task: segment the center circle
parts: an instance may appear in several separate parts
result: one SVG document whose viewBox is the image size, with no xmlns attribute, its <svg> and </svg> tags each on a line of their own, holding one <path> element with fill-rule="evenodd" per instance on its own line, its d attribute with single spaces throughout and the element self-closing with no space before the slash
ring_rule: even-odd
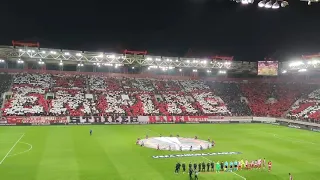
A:
<svg viewBox="0 0 320 180">
<path fill-rule="evenodd" d="M 156 149 L 163 150 L 180 151 L 201 150 L 208 149 L 213 147 L 211 142 L 199 139 L 194 138 L 174 137 L 152 137 L 145 139 L 140 139 L 139 144 L 144 146 L 145 147 Z"/>
<path fill-rule="evenodd" d="M 7 157 L 11 157 L 15 156 L 29 152 L 32 148 L 32 145 L 28 143 L 24 142 L 18 142 L 17 144 L 18 148 L 20 145 L 20 149 L 22 144 L 24 148 L 21 149 L 25 149 L 26 150 L 15 152 L 16 153 L 12 152 L 10 154 L 9 153 Z M 1 142 L 0 140 L 0 144 L 10 144 L 10 145 L 14 143 L 10 142 Z M 27 146 L 29 146 L 29 148 L 25 148 Z M 14 151 L 16 147 L 12 150 Z M 15 154 L 12 154 L 13 153 Z"/>
</svg>

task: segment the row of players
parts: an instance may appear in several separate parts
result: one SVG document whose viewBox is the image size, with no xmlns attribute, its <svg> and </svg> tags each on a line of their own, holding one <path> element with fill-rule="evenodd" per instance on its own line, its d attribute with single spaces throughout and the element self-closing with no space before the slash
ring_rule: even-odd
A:
<svg viewBox="0 0 320 180">
<path fill-rule="evenodd" d="M 265 168 L 266 166 L 266 162 L 265 157 L 264 159 L 254 160 L 250 162 L 247 159 L 246 161 L 240 160 L 242 161 L 219 162 L 219 161 L 215 163 L 212 161 L 207 163 L 203 162 L 198 164 L 196 163 L 192 164 L 190 161 L 189 166 L 189 174 L 191 169 L 191 171 L 206 172 L 208 172 L 213 171 L 211 172 L 217 171 L 215 172 L 226 171 L 235 171 L 243 169 L 248 169 L 246 170 Z M 175 173 L 179 173 L 181 166 L 184 174 L 186 170 L 186 166 L 185 163 L 180 164 L 179 162 L 178 162 L 175 167 Z M 272 162 L 270 160 L 268 163 L 268 171 L 271 171 L 272 166 Z M 193 169 L 192 167 L 193 164 Z"/>
</svg>

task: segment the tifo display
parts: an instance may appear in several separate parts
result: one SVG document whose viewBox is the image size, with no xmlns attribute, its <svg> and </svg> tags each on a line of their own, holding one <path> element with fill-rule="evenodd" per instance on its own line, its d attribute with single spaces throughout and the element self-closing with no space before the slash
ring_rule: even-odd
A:
<svg viewBox="0 0 320 180">
<path fill-rule="evenodd" d="M 2 81 L 0 85 L 4 100 L 3 102 L 2 115 L 10 121 L 19 121 L 18 115 L 26 121 L 25 117 L 42 116 L 56 117 L 56 123 L 65 123 L 67 115 L 74 122 L 90 121 L 111 122 L 120 117 L 125 116 L 135 119 L 139 116 L 149 116 L 155 122 L 170 122 L 171 116 L 175 122 L 182 118 L 187 118 L 190 122 L 208 119 L 206 116 L 216 119 L 227 116 L 262 116 L 281 117 L 285 116 L 289 118 L 317 122 L 320 118 L 318 105 L 316 101 L 319 97 L 318 88 L 316 84 L 274 82 L 270 83 L 231 81 L 217 82 L 197 80 L 161 79 L 118 77 L 106 77 L 89 75 L 35 74 L 0 74 Z M 87 117 L 95 117 L 93 120 Z M 44 121 L 49 122 L 50 118 Z"/>
</svg>

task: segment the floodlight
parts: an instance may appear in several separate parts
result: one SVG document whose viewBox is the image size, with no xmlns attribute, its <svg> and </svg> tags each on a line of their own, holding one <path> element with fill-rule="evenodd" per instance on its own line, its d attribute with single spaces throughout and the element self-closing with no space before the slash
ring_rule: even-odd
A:
<svg viewBox="0 0 320 180">
<path fill-rule="evenodd" d="M 298 72 L 306 72 L 308 70 L 306 69 L 299 69 Z"/>
<path fill-rule="evenodd" d="M 273 3 L 272 5 L 272 1 L 270 1 L 266 3 L 264 7 L 268 9 L 272 7 Z"/>
<path fill-rule="evenodd" d="M 301 61 L 296 61 L 291 63 L 290 62 L 289 67 L 291 67 L 303 65 L 305 64 Z"/>
<path fill-rule="evenodd" d="M 266 0 L 263 0 L 258 3 L 258 7 L 262 7 L 261 8 L 265 6 L 266 2 Z"/>
<path fill-rule="evenodd" d="M 248 0 L 241 0 L 241 3 L 245 5 L 249 4 Z"/>
<path fill-rule="evenodd" d="M 108 58 L 114 59 L 115 57 L 115 55 L 111 54 L 113 55 L 107 55 L 107 59 Z"/>
<path fill-rule="evenodd" d="M 285 70 L 282 71 L 283 75 L 284 74 L 288 72 Z"/>
<path fill-rule="evenodd" d="M 80 56 L 79 57 L 83 55 L 80 53 L 76 53 L 76 56 Z"/>
<path fill-rule="evenodd" d="M 71 54 L 68 52 L 63 53 L 67 56 L 69 56 Z"/>
<path fill-rule="evenodd" d="M 278 2 L 277 0 L 272 6 L 272 9 L 279 9 L 280 7 L 279 3 Z"/>
<path fill-rule="evenodd" d="M 285 7 L 289 5 L 290 4 L 286 1 L 282 1 L 281 3 L 281 7 Z"/>
<path fill-rule="evenodd" d="M 179 69 L 179 72 L 182 72 L 182 69 Z"/>
</svg>

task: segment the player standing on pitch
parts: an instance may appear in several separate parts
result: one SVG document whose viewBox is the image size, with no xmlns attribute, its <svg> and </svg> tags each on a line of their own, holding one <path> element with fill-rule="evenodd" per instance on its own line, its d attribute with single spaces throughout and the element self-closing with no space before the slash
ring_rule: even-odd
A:
<svg viewBox="0 0 320 180">
<path fill-rule="evenodd" d="M 289 174 L 289 180 L 293 180 L 293 178 L 290 172 Z"/>
<path fill-rule="evenodd" d="M 226 160 L 224 163 L 224 171 L 227 171 L 228 169 L 228 162 Z"/>
<path fill-rule="evenodd" d="M 221 164 L 220 166 L 219 160 L 216 164 L 216 169 L 215 169 L 217 173 L 219 173 L 221 169 Z"/>
<path fill-rule="evenodd" d="M 182 163 L 183 175 L 185 173 L 186 169 L 186 167 L 185 162 Z"/>
<path fill-rule="evenodd" d="M 180 165 L 179 161 L 178 163 L 177 161 L 175 168 L 175 173 L 179 173 Z"/>
<path fill-rule="evenodd" d="M 190 180 L 192 179 L 192 175 L 193 171 L 192 168 L 189 168 L 189 176 Z"/>
<path fill-rule="evenodd" d="M 197 164 L 195 162 L 194 164 L 194 170 L 198 169 L 197 168 Z"/>
<path fill-rule="evenodd" d="M 195 180 L 198 180 L 198 176 L 199 172 L 195 170 Z"/>
<path fill-rule="evenodd" d="M 272 162 L 270 160 L 268 163 L 268 171 L 270 172 L 272 168 Z"/>
<path fill-rule="evenodd" d="M 90 136 L 91 136 L 93 132 L 91 128 L 90 131 Z"/>
<path fill-rule="evenodd" d="M 211 161 L 211 171 L 214 171 L 214 163 L 215 162 Z"/>
<path fill-rule="evenodd" d="M 223 161 L 221 161 L 220 166 L 220 170 L 224 171 L 224 165 Z"/>
<path fill-rule="evenodd" d="M 203 161 L 202 163 L 202 172 L 205 172 L 205 167 L 206 165 Z M 200 171 L 200 170 L 199 169 L 199 171 Z"/>
<path fill-rule="evenodd" d="M 233 168 L 233 161 L 230 161 L 229 166 L 229 171 L 232 172 Z"/>
</svg>

